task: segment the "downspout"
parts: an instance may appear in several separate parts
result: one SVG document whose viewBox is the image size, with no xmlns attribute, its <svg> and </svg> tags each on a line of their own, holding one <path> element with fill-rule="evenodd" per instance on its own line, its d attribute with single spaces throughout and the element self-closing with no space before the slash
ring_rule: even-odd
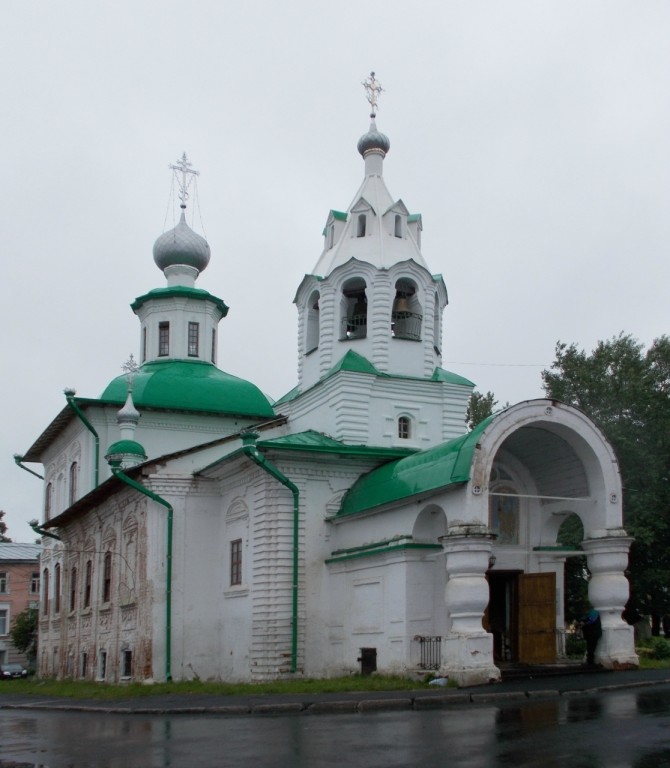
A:
<svg viewBox="0 0 670 768">
<path fill-rule="evenodd" d="M 74 399 L 75 389 L 66 389 L 64 392 L 67 402 L 70 407 L 94 437 L 95 455 L 94 462 L 94 476 L 93 487 L 96 488 L 99 483 L 99 460 L 100 442 L 99 435 L 79 407 Z"/>
<path fill-rule="evenodd" d="M 130 487 L 138 491 L 166 508 L 168 512 L 167 523 L 166 568 L 166 617 L 165 640 L 166 653 L 165 666 L 165 676 L 167 681 L 172 681 L 171 668 L 171 639 L 172 591 L 172 552 L 173 530 L 173 507 L 164 499 L 124 473 L 119 464 L 115 462 L 110 462 L 113 475 Z"/>
<path fill-rule="evenodd" d="M 292 632 L 291 655 L 291 672 L 295 673 L 297 669 L 298 621 L 298 583 L 299 539 L 299 488 L 293 483 L 271 462 L 259 452 L 255 444 L 258 434 L 253 432 L 246 432 L 241 435 L 243 443 L 242 452 L 252 461 L 290 490 L 293 496 L 293 564 L 292 587 Z"/>
<path fill-rule="evenodd" d="M 48 537 L 60 541 L 62 540 L 61 537 L 44 529 L 44 528 L 40 526 L 37 519 L 33 519 L 28 522 L 28 524 L 32 529 L 35 533 L 42 537 Z"/>
<path fill-rule="evenodd" d="M 39 479 L 44 480 L 43 476 L 35 472 L 23 464 L 23 457 L 19 454 L 14 454 L 14 460 L 17 466 L 33 475 Z"/>
</svg>

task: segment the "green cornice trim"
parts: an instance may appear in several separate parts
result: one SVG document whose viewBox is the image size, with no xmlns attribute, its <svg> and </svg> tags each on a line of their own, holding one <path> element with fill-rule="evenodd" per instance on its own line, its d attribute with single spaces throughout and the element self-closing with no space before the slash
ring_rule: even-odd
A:
<svg viewBox="0 0 670 768">
<path fill-rule="evenodd" d="M 372 546 L 364 551 L 344 553 L 341 554 L 335 553 L 330 557 L 325 560 L 326 564 L 336 563 L 366 557 L 373 557 L 399 551 L 419 550 L 430 551 L 441 551 L 443 547 L 439 544 L 425 544 L 408 542 L 400 543 L 393 543 L 391 542 L 377 547 Z"/>
<path fill-rule="evenodd" d="M 183 286 L 174 286 L 170 287 L 154 289 L 146 294 L 136 298 L 134 302 L 130 305 L 132 310 L 136 313 L 145 303 L 151 300 L 172 298 L 176 297 L 202 301 L 208 301 L 214 304 L 220 312 L 222 317 L 226 317 L 229 309 L 223 300 L 202 289 Z"/>
</svg>

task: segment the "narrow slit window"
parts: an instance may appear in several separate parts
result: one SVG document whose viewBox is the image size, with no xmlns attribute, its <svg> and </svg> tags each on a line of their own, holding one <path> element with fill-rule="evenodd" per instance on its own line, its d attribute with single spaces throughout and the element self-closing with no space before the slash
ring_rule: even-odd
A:
<svg viewBox="0 0 670 768">
<path fill-rule="evenodd" d="M 147 352 L 147 329 L 145 325 L 142 330 L 142 350 L 141 354 L 142 358 L 142 362 L 146 362 Z"/>
<path fill-rule="evenodd" d="M 216 329 L 212 329 L 211 344 L 211 362 L 216 365 Z"/>
<path fill-rule="evenodd" d="M 159 341 L 158 356 L 165 356 L 169 355 L 169 322 L 159 322 Z"/>
<path fill-rule="evenodd" d="M 395 215 L 394 229 L 394 233 L 396 238 L 402 238 L 403 234 L 402 229 L 402 217 L 399 215 Z"/>
<path fill-rule="evenodd" d="M 42 606 L 42 611 L 44 616 L 48 616 L 49 612 L 49 572 L 47 568 L 43 569 L 42 581 L 43 585 Z"/>
</svg>

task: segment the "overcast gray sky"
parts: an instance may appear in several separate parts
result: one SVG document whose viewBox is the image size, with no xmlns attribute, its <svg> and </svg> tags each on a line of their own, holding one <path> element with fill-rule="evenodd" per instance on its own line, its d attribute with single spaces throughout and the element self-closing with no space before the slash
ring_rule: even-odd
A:
<svg viewBox="0 0 670 768">
<path fill-rule="evenodd" d="M 0 31 L 3 172 L 0 195 L 4 216 L 1 294 L 4 423 L 0 439 L 0 502 L 15 542 L 33 539 L 25 520 L 41 514 L 41 483 L 15 466 L 11 455 L 25 451 L 65 403 L 62 390 L 73 385 L 81 396 L 97 397 L 139 343 L 139 324 L 128 303 L 165 280 L 152 261 L 152 244 L 164 228 L 171 178 L 167 166 L 186 151 L 199 171 L 200 208 L 213 259 L 197 284 L 224 299 L 231 309 L 220 330 L 219 366 L 251 380 L 276 399 L 296 383 L 296 311 L 292 301 L 303 275 L 313 269 L 322 248 L 321 233 L 329 208 L 346 209 L 364 173 L 355 143 L 369 125 L 362 81 L 373 68 L 384 87 L 377 124 L 392 140 L 384 175 L 391 194 L 424 218 L 423 253 L 432 271 L 443 274 L 451 301 L 444 318 L 443 366 L 467 377 L 505 403 L 542 395 L 540 371 L 552 362 L 558 339 L 591 349 L 598 340 L 626 331 L 648 344 L 668 330 L 670 210 L 670 3 L 665 0 L 450 0 L 230 1 L 116 0 L 5 0 Z"/>
</svg>

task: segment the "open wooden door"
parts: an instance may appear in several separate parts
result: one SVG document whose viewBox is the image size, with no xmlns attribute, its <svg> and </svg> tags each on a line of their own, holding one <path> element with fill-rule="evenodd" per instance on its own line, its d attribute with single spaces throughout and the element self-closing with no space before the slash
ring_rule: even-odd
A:
<svg viewBox="0 0 670 768">
<path fill-rule="evenodd" d="M 533 574 L 519 574 L 518 579 L 518 662 L 528 664 L 543 664 L 556 662 L 556 581 L 554 573 L 535 573 Z"/>
</svg>

